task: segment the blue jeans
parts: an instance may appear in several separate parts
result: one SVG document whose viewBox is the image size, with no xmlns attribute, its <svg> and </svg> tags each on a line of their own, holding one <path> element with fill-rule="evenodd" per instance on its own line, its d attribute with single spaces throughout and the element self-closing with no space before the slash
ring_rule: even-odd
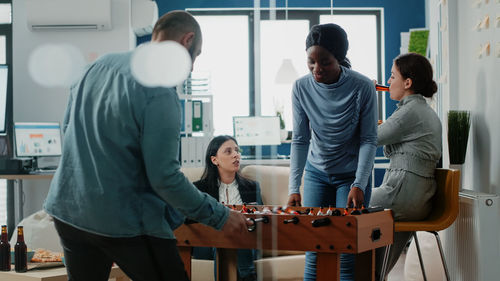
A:
<svg viewBox="0 0 500 281">
<path fill-rule="evenodd" d="M 340 208 L 345 208 L 347 204 L 347 199 L 351 185 L 355 179 L 355 171 L 341 174 L 328 174 L 316 168 L 306 161 L 304 181 L 303 202 L 304 207 L 325 207 L 334 206 Z M 340 280 L 345 281 L 354 280 L 354 270 L 355 256 L 352 254 L 341 254 L 340 259 Z M 306 252 L 304 276 L 304 280 L 316 280 L 316 265 L 317 257 L 316 252 Z M 364 205 L 368 207 L 371 194 L 371 182 L 369 181 L 364 193 Z"/>
</svg>

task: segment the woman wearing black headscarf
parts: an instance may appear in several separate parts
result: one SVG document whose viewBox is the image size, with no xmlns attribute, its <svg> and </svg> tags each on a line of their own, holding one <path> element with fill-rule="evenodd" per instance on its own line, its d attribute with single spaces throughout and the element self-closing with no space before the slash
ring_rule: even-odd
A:
<svg viewBox="0 0 500 281">
<path fill-rule="evenodd" d="M 295 82 L 292 94 L 293 116 L 293 133 L 291 153 L 291 168 L 289 184 L 289 205 L 296 206 L 301 204 L 301 196 L 299 191 L 302 175 L 305 168 L 303 204 L 310 207 L 333 206 L 339 207 L 368 205 L 371 192 L 369 181 L 375 155 L 377 139 L 377 107 L 375 89 L 371 80 L 363 75 L 350 69 L 350 64 L 346 56 L 348 48 L 347 34 L 341 27 L 335 24 L 314 25 L 306 39 L 307 64 L 311 73 L 300 78 Z M 341 254 L 341 280 L 354 280 L 354 255 Z M 307 251 L 304 280 L 316 280 L 316 253 Z"/>
</svg>

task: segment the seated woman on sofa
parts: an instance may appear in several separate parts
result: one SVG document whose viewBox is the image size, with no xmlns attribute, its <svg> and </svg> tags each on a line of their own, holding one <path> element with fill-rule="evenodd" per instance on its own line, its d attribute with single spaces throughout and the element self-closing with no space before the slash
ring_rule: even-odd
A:
<svg viewBox="0 0 500 281">
<path fill-rule="evenodd" d="M 431 201 L 436 189 L 434 174 L 437 163 L 441 156 L 442 144 L 441 138 L 442 134 L 441 123 L 436 113 L 427 103 L 424 97 L 431 98 L 437 90 L 437 86 L 433 79 L 433 71 L 431 65 L 426 57 L 413 53 L 409 53 L 398 56 L 394 60 L 389 81 L 391 99 L 399 101 L 398 107 L 390 117 L 378 127 L 378 145 L 384 145 L 384 155 L 390 159 L 390 163 L 380 187 L 373 189 L 370 205 L 392 209 L 395 221 L 410 221 L 424 219 L 432 209 Z M 410 232 L 397 232 L 394 237 L 394 243 L 389 254 L 388 270 L 393 268 L 412 233 Z M 379 277 L 382 265 L 384 247 L 376 250 L 376 280 L 385 280 Z"/>
<path fill-rule="evenodd" d="M 205 162 L 205 168 L 200 180 L 193 183 L 197 188 L 215 198 L 220 202 L 226 204 L 234 204 L 238 205 L 247 204 L 257 204 L 262 205 L 262 201 L 260 191 L 260 187 L 258 183 L 245 178 L 239 174 L 240 162 L 240 154 L 237 142 L 233 137 L 225 135 L 215 137 L 211 140 L 206 151 Z M 254 250 L 246 249 L 241 249 L 237 251 L 238 263 L 238 279 L 243 281 L 256 280 L 256 273 L 254 261 L 256 254 Z M 194 248 L 192 257 L 200 259 L 213 259 L 215 251 L 211 248 Z"/>
</svg>

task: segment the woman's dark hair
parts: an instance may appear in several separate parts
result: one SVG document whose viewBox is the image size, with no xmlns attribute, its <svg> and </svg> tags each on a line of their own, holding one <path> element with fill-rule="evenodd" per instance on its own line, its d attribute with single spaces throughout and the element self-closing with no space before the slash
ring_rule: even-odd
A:
<svg viewBox="0 0 500 281">
<path fill-rule="evenodd" d="M 399 56 L 394 59 L 394 64 L 398 69 L 404 79 L 410 78 L 412 82 L 411 88 L 415 93 L 420 94 L 425 97 L 431 98 L 437 90 L 437 85 L 433 79 L 433 72 L 432 67 L 427 58 L 419 54 L 415 53 L 407 53 Z"/>
<path fill-rule="evenodd" d="M 230 140 L 234 141 L 237 145 L 236 139 L 231 136 L 227 135 L 221 135 L 213 138 L 208 145 L 205 157 L 205 168 L 203 173 L 200 179 L 208 184 L 208 192 L 214 194 L 218 194 L 219 182 L 220 177 L 217 166 L 212 163 L 211 157 L 216 156 L 217 152 L 224 142 Z M 237 185 L 241 185 L 249 183 L 247 179 L 242 176 L 237 171 L 236 176 Z"/>
<path fill-rule="evenodd" d="M 311 29 L 306 39 L 306 51 L 310 47 L 316 45 L 320 46 L 328 50 L 337 60 L 339 64 L 347 68 L 352 68 L 349 60 L 346 56 L 349 45 L 347 34 L 343 28 L 336 24 L 330 23 L 328 24 L 322 24 L 314 25 Z"/>
</svg>

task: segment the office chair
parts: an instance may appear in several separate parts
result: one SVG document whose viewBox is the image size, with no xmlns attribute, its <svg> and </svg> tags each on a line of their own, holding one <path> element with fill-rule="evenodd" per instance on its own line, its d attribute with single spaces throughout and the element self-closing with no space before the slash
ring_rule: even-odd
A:
<svg viewBox="0 0 500 281">
<path fill-rule="evenodd" d="M 414 232 L 413 237 L 414 238 L 424 281 L 427 281 L 422 257 L 416 233 L 416 231 L 425 231 L 434 234 L 438 245 L 447 281 L 450 281 L 450 277 L 446 263 L 438 231 L 448 228 L 455 220 L 458 214 L 459 206 L 459 191 L 460 171 L 456 170 L 438 168 L 435 171 L 435 177 L 437 185 L 436 192 L 432 200 L 432 211 L 426 219 L 419 221 L 413 221 L 395 222 L 395 232 Z M 389 253 L 391 245 L 386 247 L 381 274 L 381 279 L 385 280 L 388 263 Z"/>
</svg>

